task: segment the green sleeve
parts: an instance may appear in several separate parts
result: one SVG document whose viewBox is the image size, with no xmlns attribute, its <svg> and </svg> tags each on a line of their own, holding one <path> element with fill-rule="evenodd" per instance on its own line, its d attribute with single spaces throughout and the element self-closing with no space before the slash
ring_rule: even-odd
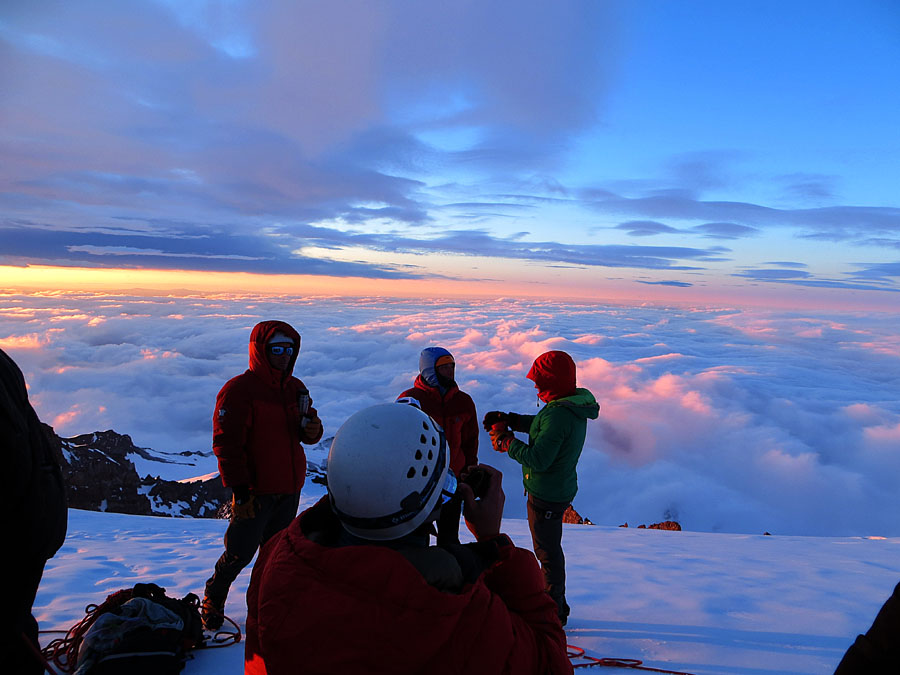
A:
<svg viewBox="0 0 900 675">
<path fill-rule="evenodd" d="M 529 430 L 535 415 L 525 415 L 509 412 L 511 413 L 507 413 L 509 420 L 509 424 L 513 431 L 527 433 Z"/>
<path fill-rule="evenodd" d="M 540 425 L 540 429 L 535 437 L 530 437 L 528 445 L 515 438 L 510 444 L 508 455 L 521 464 L 529 467 L 535 471 L 545 471 L 554 462 L 565 443 L 568 432 L 567 426 L 564 422 L 569 414 L 566 410 L 555 408 L 546 410 Z"/>
</svg>

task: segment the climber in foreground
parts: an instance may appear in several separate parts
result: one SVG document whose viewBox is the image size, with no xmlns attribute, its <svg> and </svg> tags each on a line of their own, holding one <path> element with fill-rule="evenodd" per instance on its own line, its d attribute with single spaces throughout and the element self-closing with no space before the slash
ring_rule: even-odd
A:
<svg viewBox="0 0 900 675">
<path fill-rule="evenodd" d="M 336 433 L 327 461 L 328 495 L 299 516 L 263 548 L 253 570 L 247 595 L 248 605 L 245 675 L 267 673 L 449 673 L 482 674 L 572 673 L 566 650 L 566 639 L 532 553 L 516 547 L 500 530 L 504 500 L 500 472 L 487 466 L 470 467 L 459 482 L 449 468 L 449 451 L 441 428 L 416 406 L 399 402 L 369 407 L 351 416 Z M 462 495 L 467 526 L 477 539 L 475 543 L 429 546 L 429 534 L 443 502 L 458 491 Z M 466 481 L 478 472 L 487 479 L 479 499 Z"/>
<path fill-rule="evenodd" d="M 536 358 L 526 377 L 534 382 L 540 400 L 546 404 L 535 416 L 493 411 L 487 413 L 483 421 L 484 428 L 490 433 L 493 449 L 507 454 L 522 465 L 524 487 L 527 494 L 527 513 L 535 554 L 540 562 L 549 594 L 557 604 L 559 619 L 565 626 L 570 610 L 565 595 L 565 558 L 562 547 L 562 518 L 577 493 L 576 467 L 585 441 L 587 419 L 597 419 L 600 407 L 590 390 L 576 387 L 576 366 L 570 355 L 562 351 L 549 351 Z M 513 432 L 528 433 L 528 443 L 516 439 Z"/>
</svg>

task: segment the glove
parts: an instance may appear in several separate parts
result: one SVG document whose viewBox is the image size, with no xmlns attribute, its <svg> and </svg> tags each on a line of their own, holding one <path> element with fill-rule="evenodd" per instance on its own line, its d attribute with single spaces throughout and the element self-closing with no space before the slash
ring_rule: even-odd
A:
<svg viewBox="0 0 900 675">
<path fill-rule="evenodd" d="M 490 434 L 491 442 L 494 450 L 500 452 L 508 452 L 509 446 L 511 442 L 515 437 L 512 431 L 495 429 L 491 428 Z"/>
<path fill-rule="evenodd" d="M 233 488 L 232 509 L 232 517 L 236 520 L 247 520 L 255 517 L 257 510 L 257 503 L 254 496 L 250 494 L 248 486 L 236 486 Z"/>
<path fill-rule="evenodd" d="M 483 426 L 486 431 L 490 432 L 494 424 L 504 424 L 509 427 L 509 414 L 498 411 L 491 411 L 486 413 L 482 422 Z"/>
<path fill-rule="evenodd" d="M 318 417 L 314 417 L 307 422 L 302 428 L 303 435 L 307 442 L 314 442 L 320 438 L 322 433 L 322 422 Z"/>
</svg>

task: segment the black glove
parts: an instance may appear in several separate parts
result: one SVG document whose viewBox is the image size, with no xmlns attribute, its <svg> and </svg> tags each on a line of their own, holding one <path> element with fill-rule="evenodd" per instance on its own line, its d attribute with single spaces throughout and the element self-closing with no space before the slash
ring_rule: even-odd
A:
<svg viewBox="0 0 900 675">
<path fill-rule="evenodd" d="M 232 517 L 236 520 L 244 520 L 254 518 L 257 512 L 257 504 L 254 496 L 250 493 L 249 486 L 245 485 L 233 486 L 232 513 Z"/>
<path fill-rule="evenodd" d="M 494 424 L 504 424 L 508 427 L 510 422 L 509 414 L 498 411 L 491 411 L 486 413 L 482 421 L 483 427 L 486 431 L 490 432 Z"/>
</svg>

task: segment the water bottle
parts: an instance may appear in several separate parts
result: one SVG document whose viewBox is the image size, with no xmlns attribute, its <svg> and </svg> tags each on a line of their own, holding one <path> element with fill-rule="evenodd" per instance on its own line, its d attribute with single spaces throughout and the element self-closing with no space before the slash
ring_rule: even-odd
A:
<svg viewBox="0 0 900 675">
<path fill-rule="evenodd" d="M 306 389 L 302 389 L 298 391 L 298 407 L 301 417 L 300 424 L 301 428 L 305 427 L 311 419 L 307 416 L 310 406 L 310 400 L 309 391 Z"/>
</svg>

